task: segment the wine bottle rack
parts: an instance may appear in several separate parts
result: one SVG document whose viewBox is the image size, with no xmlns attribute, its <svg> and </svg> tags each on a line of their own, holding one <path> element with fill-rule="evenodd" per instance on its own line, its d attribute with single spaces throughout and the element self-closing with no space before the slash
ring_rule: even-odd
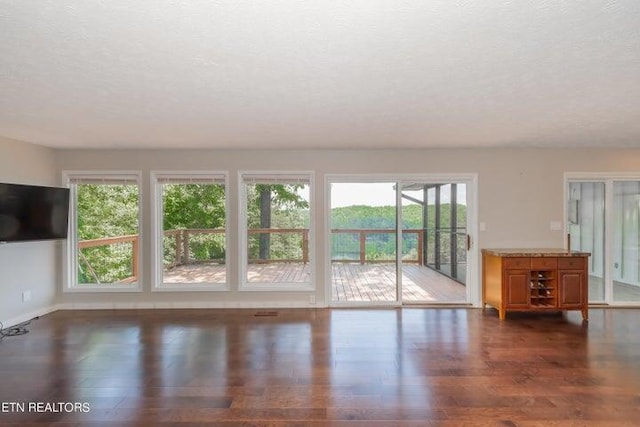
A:
<svg viewBox="0 0 640 427">
<path fill-rule="evenodd" d="M 530 275 L 530 306 L 549 307 L 556 306 L 557 292 L 557 281 L 555 275 L 555 271 L 547 270 L 531 270 Z"/>
</svg>

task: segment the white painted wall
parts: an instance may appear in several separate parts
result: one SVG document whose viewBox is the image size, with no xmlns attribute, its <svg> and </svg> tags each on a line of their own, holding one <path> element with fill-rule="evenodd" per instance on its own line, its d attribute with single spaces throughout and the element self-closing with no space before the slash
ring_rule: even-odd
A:
<svg viewBox="0 0 640 427">
<path fill-rule="evenodd" d="M 49 311 L 55 304 L 57 291 L 60 286 L 58 279 L 60 272 L 59 256 L 62 245 L 58 240 L 39 242 L 9 243 L 0 245 L 0 320 L 6 326 L 13 325 Z M 0 137 L 0 182 L 39 185 L 58 185 L 60 181 L 58 172 L 55 166 L 54 150 Z M 31 300 L 23 303 L 23 294 L 26 290 L 31 292 Z"/>
<path fill-rule="evenodd" d="M 60 185 L 62 170 L 141 170 L 143 178 L 142 198 L 144 217 L 143 228 L 147 237 L 143 244 L 143 292 L 136 294 L 103 293 L 97 294 L 62 294 L 62 242 L 35 242 L 0 245 L 0 319 L 6 324 L 16 323 L 47 311 L 58 304 L 62 307 L 160 307 L 182 306 L 205 307 L 309 306 L 309 292 L 274 293 L 238 292 L 237 170 L 315 170 L 315 211 L 318 227 L 314 249 L 316 258 L 316 297 L 320 306 L 325 297 L 325 235 L 324 209 L 325 197 L 324 174 L 368 174 L 477 173 L 479 186 L 479 221 L 486 223 L 486 231 L 479 233 L 477 247 L 563 247 L 565 238 L 563 231 L 550 231 L 550 221 L 562 221 L 564 205 L 563 194 L 563 172 L 638 172 L 640 168 L 640 150 L 566 150 L 532 149 L 313 151 L 302 151 L 124 150 L 54 150 L 22 142 L 0 138 L 0 181 L 41 185 Z M 231 292 L 191 293 L 160 293 L 151 291 L 149 268 L 151 264 L 149 174 L 150 170 L 228 170 L 230 178 L 230 203 L 229 240 Z M 23 291 L 31 291 L 32 299 L 28 304 L 21 301 Z M 477 278 L 470 278 L 470 285 L 479 286 Z"/>
<path fill-rule="evenodd" d="M 587 172 L 640 171 L 640 150 L 620 150 L 495 149 L 428 149 L 422 150 L 341 150 L 327 151 L 185 150 L 60 150 L 55 153 L 59 173 L 63 170 L 140 170 L 143 176 L 142 197 L 144 220 L 142 225 L 146 239 L 143 243 L 143 292 L 136 294 L 103 293 L 99 294 L 62 294 L 59 301 L 66 307 L 104 307 L 127 306 L 134 307 L 195 306 L 247 307 L 254 306 L 309 306 L 309 292 L 275 293 L 238 292 L 238 265 L 237 170 L 310 170 L 315 172 L 314 205 L 318 228 L 313 248 L 316 258 L 316 296 L 319 303 L 325 300 L 326 276 L 324 266 L 326 224 L 324 214 L 325 193 L 324 184 L 325 174 L 367 174 L 478 173 L 479 191 L 479 221 L 486 223 L 486 231 L 479 233 L 478 247 L 565 247 L 564 231 L 550 231 L 550 221 L 563 221 L 564 209 L 564 172 Z M 231 293 L 155 293 L 151 291 L 150 274 L 151 234 L 149 176 L 150 170 L 228 170 L 230 178 L 229 254 Z M 469 279 L 470 286 L 479 286 L 479 277 Z"/>
</svg>

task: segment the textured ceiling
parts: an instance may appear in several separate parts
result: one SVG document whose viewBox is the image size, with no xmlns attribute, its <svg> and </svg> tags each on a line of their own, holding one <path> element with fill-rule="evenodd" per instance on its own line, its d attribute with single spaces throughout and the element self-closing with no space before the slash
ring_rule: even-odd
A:
<svg viewBox="0 0 640 427">
<path fill-rule="evenodd" d="M 474 0 L 285 0 L 267 1 L 245 0 L 0 0 L 0 135 L 54 147 L 107 147 L 318 148 L 457 147 L 578 147 L 583 146 L 640 147 L 640 1 Z"/>
</svg>

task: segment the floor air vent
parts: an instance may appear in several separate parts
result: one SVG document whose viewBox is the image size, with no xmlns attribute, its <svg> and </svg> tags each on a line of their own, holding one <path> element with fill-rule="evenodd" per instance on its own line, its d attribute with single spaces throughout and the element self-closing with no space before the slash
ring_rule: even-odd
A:
<svg viewBox="0 0 640 427">
<path fill-rule="evenodd" d="M 276 311 L 259 311 L 254 314 L 255 317 L 271 317 L 278 316 L 278 312 Z"/>
</svg>

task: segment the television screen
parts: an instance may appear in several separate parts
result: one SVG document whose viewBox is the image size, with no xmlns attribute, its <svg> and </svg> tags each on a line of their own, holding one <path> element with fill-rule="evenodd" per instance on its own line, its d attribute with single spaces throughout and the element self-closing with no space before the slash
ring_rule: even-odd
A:
<svg viewBox="0 0 640 427">
<path fill-rule="evenodd" d="M 69 189 L 65 188 L 25 185 L 18 184 L 0 183 L 0 242 L 10 242 L 38 240 L 63 239 L 67 237 L 69 210 Z"/>
</svg>

